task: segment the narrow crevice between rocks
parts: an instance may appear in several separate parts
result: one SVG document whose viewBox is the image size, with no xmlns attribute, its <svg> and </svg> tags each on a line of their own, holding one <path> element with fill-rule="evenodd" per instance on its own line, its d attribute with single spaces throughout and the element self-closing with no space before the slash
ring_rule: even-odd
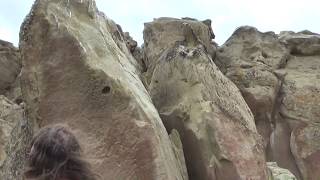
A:
<svg viewBox="0 0 320 180">
<path fill-rule="evenodd" d="M 206 173 L 206 169 L 204 165 L 203 164 L 204 159 L 199 159 L 203 156 L 199 155 L 201 154 L 201 149 L 200 151 L 198 144 L 197 146 L 198 141 L 196 137 L 191 130 L 188 130 L 183 122 L 184 121 L 172 121 L 170 116 L 167 116 L 160 113 L 160 116 L 168 133 L 168 134 L 174 129 L 175 129 L 179 132 L 183 148 L 184 158 L 185 156 L 185 161 L 189 178 L 189 180 L 200 180 L 210 179 L 208 175 Z M 199 156 L 194 156 L 197 155 Z"/>
<path fill-rule="evenodd" d="M 289 169 L 295 175 L 298 180 L 302 180 L 302 176 L 294 157 L 291 151 L 290 142 L 291 132 L 292 130 L 289 125 L 281 114 L 280 110 L 284 95 L 282 89 L 283 89 L 284 79 L 287 73 L 280 70 L 285 68 L 290 59 L 289 55 L 281 67 L 281 69 L 280 68 L 274 71 L 273 73 L 277 78 L 279 81 L 279 87 L 276 91 L 276 96 L 271 116 L 272 124 L 272 131 L 270 136 L 270 140 L 266 149 L 267 161 L 277 162 L 278 166 L 284 168 Z M 287 152 L 277 153 L 273 153 L 274 148 L 281 148 L 277 146 L 273 147 L 275 139 L 276 140 L 281 141 L 280 137 L 275 137 L 278 130 L 282 131 L 278 133 L 283 133 L 285 130 L 284 134 L 280 134 L 281 137 L 285 136 L 283 141 L 278 144 L 284 145 L 282 144 L 286 143 Z M 280 159 L 276 157 L 274 157 L 275 154 L 280 156 L 282 157 L 286 155 L 288 156 L 287 159 Z M 282 161 L 282 160 L 289 161 L 289 164 L 284 165 Z"/>
</svg>

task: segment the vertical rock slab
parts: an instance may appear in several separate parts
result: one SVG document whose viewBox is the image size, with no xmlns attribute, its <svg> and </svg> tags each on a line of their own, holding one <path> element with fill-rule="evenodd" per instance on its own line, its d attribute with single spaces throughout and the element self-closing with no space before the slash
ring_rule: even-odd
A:
<svg viewBox="0 0 320 180">
<path fill-rule="evenodd" d="M 50 124 L 59 123 L 66 123 L 72 128 L 83 147 L 84 153 L 93 165 L 94 171 L 101 175 L 102 179 L 177 180 L 183 179 L 168 136 L 159 116 L 148 94 L 139 78 L 139 73 L 136 62 L 128 50 L 115 23 L 105 17 L 102 13 L 98 11 L 93 0 L 36 0 L 29 15 L 22 26 L 20 34 L 20 45 L 23 63 L 22 78 L 21 83 L 28 110 L 28 121 L 35 124 L 34 129 Z"/>
<path fill-rule="evenodd" d="M 190 180 L 206 180 L 255 179 L 267 179 L 267 174 L 263 147 L 261 139 L 257 132 L 252 114 L 236 86 L 220 72 L 212 60 L 215 49 L 212 40 L 212 31 L 208 21 L 202 22 L 192 19 L 160 18 L 145 24 L 144 35 L 145 44 L 144 49 L 147 67 L 146 79 L 151 97 L 168 131 L 175 129 L 179 132 L 183 146 Z"/>
<path fill-rule="evenodd" d="M 237 85 L 254 115 L 256 124 L 258 131 L 264 139 L 264 145 L 267 147 L 274 122 L 273 118 L 276 101 L 281 83 L 277 76 L 273 71 L 285 65 L 288 55 L 288 51 L 284 44 L 280 43 L 275 33 L 269 32 L 265 33 L 259 32 L 255 27 L 244 26 L 237 29 L 222 47 L 219 48 L 215 61 L 219 67 L 225 74 L 230 79 Z"/>
<path fill-rule="evenodd" d="M 279 36 L 271 32 L 263 33 L 254 28 L 245 26 L 247 27 L 240 27 L 218 51 L 215 61 L 223 72 L 238 86 L 255 117 L 255 121 L 259 132 L 264 138 L 265 146 L 267 146 L 268 160 L 276 161 L 279 167 L 289 169 L 299 179 L 317 179 L 319 176 L 317 169 L 319 169 L 319 145 L 318 141 L 319 137 L 319 99 L 320 95 L 319 86 L 319 76 L 320 35 L 307 31 L 298 33 L 290 32 L 281 32 Z"/>
<path fill-rule="evenodd" d="M 0 179 L 13 180 L 22 180 L 22 173 L 26 156 L 26 148 L 32 138 L 31 134 L 31 130 L 29 124 L 27 124 L 25 116 L 24 103 L 18 105 L 10 100 L 4 96 L 0 95 Z"/>
<path fill-rule="evenodd" d="M 12 89 L 12 85 L 15 81 L 19 73 L 21 68 L 21 64 L 18 49 L 8 42 L 0 40 L 0 94 L 6 94 L 6 92 Z"/>
<path fill-rule="evenodd" d="M 290 143 L 292 152 L 304 180 L 318 180 L 320 176 L 319 168 L 320 169 L 320 118 L 320 35 L 314 33 L 308 32 L 292 33 L 294 32 L 282 32 L 280 35 L 280 40 L 284 42 L 290 50 L 291 56 L 285 69 L 283 70 L 285 74 L 282 91 L 282 100 L 280 106 L 280 116 L 289 124 L 291 131 L 290 135 L 291 137 Z"/>
<path fill-rule="evenodd" d="M 188 180 L 188 174 L 186 166 L 184 154 L 183 147 L 179 133 L 176 129 L 172 129 L 171 133 L 169 135 L 170 139 L 172 143 L 172 146 L 174 150 L 177 159 L 178 159 L 180 171 L 181 171 L 183 176 L 183 180 Z"/>
<path fill-rule="evenodd" d="M 22 111 L 21 107 L 11 101 L 4 96 L 0 94 L 0 166 L 4 165 L 3 161 L 4 162 L 8 155 L 5 150 L 6 146 L 7 146 L 9 141 L 10 141 L 11 133 L 14 127 L 18 122 L 22 120 L 23 111 Z"/>
<path fill-rule="evenodd" d="M 298 177 L 300 174 L 290 148 L 290 129 L 288 123 L 278 115 L 281 99 L 280 91 L 282 86 L 282 82 L 284 74 L 276 70 L 284 68 L 289 58 L 289 51 L 284 43 L 280 41 L 275 33 L 271 32 L 262 33 L 253 27 L 244 26 L 237 29 L 222 47 L 219 48 L 215 61 L 219 67 L 225 74 L 229 78 L 236 84 L 253 113 L 258 132 L 262 135 L 268 161 L 276 161 L 280 167 L 288 169 Z"/>
<path fill-rule="evenodd" d="M 268 169 L 271 175 L 271 179 L 269 180 L 297 180 L 297 179 L 289 170 L 285 169 L 279 167 L 276 162 L 267 162 Z"/>
</svg>

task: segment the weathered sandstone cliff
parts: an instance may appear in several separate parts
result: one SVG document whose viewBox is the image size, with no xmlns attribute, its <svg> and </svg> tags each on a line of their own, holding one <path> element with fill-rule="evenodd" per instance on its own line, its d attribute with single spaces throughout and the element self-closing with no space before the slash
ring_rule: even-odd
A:
<svg viewBox="0 0 320 180">
<path fill-rule="evenodd" d="M 277 34 L 270 32 L 260 32 L 255 27 L 245 26 L 238 28 L 220 48 L 214 41 L 215 35 L 211 27 L 211 20 L 200 21 L 192 18 L 158 18 L 144 24 L 144 45 L 139 47 L 134 39 L 117 24 L 97 9 L 94 0 L 36 0 L 30 12 L 21 27 L 19 48 L 15 48 L 11 43 L 0 40 L 0 180 L 21 180 L 28 153 L 29 144 L 32 137 L 41 127 L 52 124 L 63 123 L 71 127 L 82 146 L 85 157 L 92 165 L 94 171 L 104 180 L 286 180 L 320 180 L 320 35 L 308 31 L 296 32 L 286 31 Z"/>
</svg>

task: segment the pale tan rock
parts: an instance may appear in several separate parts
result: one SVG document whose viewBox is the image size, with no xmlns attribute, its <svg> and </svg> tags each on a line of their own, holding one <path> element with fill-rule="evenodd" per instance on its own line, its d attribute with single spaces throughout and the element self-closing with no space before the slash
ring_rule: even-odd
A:
<svg viewBox="0 0 320 180">
<path fill-rule="evenodd" d="M 291 53 L 291 54 L 298 55 L 302 55 L 306 56 L 311 55 L 320 55 L 320 35 L 309 31 L 304 31 L 296 33 L 291 31 L 283 31 L 282 33 L 281 31 L 279 39 L 287 45 Z"/>
<path fill-rule="evenodd" d="M 30 140 L 30 136 L 25 132 L 28 132 L 28 125 L 26 122 L 24 107 L 24 103 L 21 103 L 20 106 L 10 100 L 4 96 L 0 94 L 0 179 L 13 180 L 21 180 L 21 173 L 23 169 L 24 164 L 24 160 L 26 156 L 26 152 L 25 149 Z"/>
<path fill-rule="evenodd" d="M 5 94 L 13 88 L 12 85 L 15 81 L 20 71 L 21 67 L 20 57 L 19 54 L 18 49 L 8 42 L 0 40 L 0 94 L 4 95 Z"/>
<path fill-rule="evenodd" d="M 183 179 L 168 136 L 157 111 L 154 107 L 148 94 L 140 80 L 138 66 L 136 62 L 129 52 L 124 42 L 114 34 L 118 30 L 115 24 L 96 9 L 95 2 L 91 0 L 37 0 L 34 5 L 29 16 L 25 21 L 22 27 L 20 44 L 23 63 L 22 77 L 21 81 L 24 95 L 28 108 L 28 115 L 29 121 L 35 124 L 35 129 L 49 124 L 60 123 L 66 123 L 72 128 L 83 147 L 85 155 L 93 165 L 94 170 L 105 179 L 173 180 Z"/>
<path fill-rule="evenodd" d="M 300 33 L 288 32 L 282 32 L 279 36 L 272 33 L 261 33 L 257 29 L 250 27 L 240 27 L 218 51 L 215 61 L 228 77 L 238 86 L 255 117 L 255 121 L 259 132 L 264 138 L 264 142 L 267 147 L 267 152 L 268 160 L 276 161 L 280 167 L 288 169 L 299 179 L 314 179 L 318 178 L 318 171 L 314 170 L 319 168 L 319 147 L 317 141 L 319 128 L 318 124 L 319 120 L 320 89 L 319 84 L 320 75 L 319 58 L 319 43 L 320 35 L 305 31 Z"/>
<path fill-rule="evenodd" d="M 4 161 L 7 157 L 7 155 L 5 151 L 5 147 L 6 147 L 8 143 L 10 138 L 11 132 L 13 128 L 17 122 L 22 120 L 22 112 L 20 106 L 12 102 L 4 96 L 0 94 L 0 166 L 2 166 Z"/>
<path fill-rule="evenodd" d="M 170 141 L 171 139 L 173 149 L 175 153 L 177 159 L 179 163 L 179 168 L 183 176 L 183 180 L 187 180 L 189 179 L 187 170 L 185 160 L 184 154 L 183 147 L 180 137 L 179 133 L 176 129 L 172 129 L 170 135 L 169 133 Z"/>
<path fill-rule="evenodd" d="M 252 114 L 241 95 L 237 87 L 228 79 L 222 74 L 213 62 L 209 54 L 207 44 L 210 44 L 209 28 L 201 22 L 194 20 L 182 20 L 166 18 L 159 18 L 152 22 L 145 24 L 144 34 L 145 44 L 144 50 L 147 57 L 149 81 L 148 87 L 152 100 L 157 108 L 166 127 L 169 132 L 173 129 L 177 129 L 180 135 L 184 150 L 189 175 L 189 179 L 207 180 L 220 179 L 218 180 L 243 179 L 267 179 L 266 166 L 264 156 L 264 150 L 255 126 Z M 207 39 L 207 43 L 203 42 Z"/>
<path fill-rule="evenodd" d="M 288 74 L 285 76 L 282 90 L 283 98 L 280 108 L 280 113 L 284 120 L 286 120 L 292 129 L 290 141 L 291 147 L 291 151 L 295 158 L 297 164 L 304 180 L 318 180 L 320 176 L 319 168 L 320 170 L 320 145 L 319 141 L 320 135 L 320 79 L 320 55 L 315 55 L 313 56 L 293 56 L 289 61 L 285 69 Z"/>
<path fill-rule="evenodd" d="M 196 20 L 191 18 L 185 18 L 182 20 L 174 18 L 161 17 L 153 20 L 159 24 L 159 26 L 154 26 L 150 23 L 145 23 L 144 36 L 144 48 L 143 48 L 145 56 L 144 61 L 147 69 L 153 69 L 153 67 L 157 63 L 153 61 L 157 61 L 166 49 L 174 48 L 177 44 L 184 45 L 191 41 L 187 38 L 196 38 L 196 40 L 191 40 L 197 42 L 193 45 L 202 44 L 205 48 L 207 53 L 211 56 L 215 56 L 215 51 L 216 47 L 214 42 L 211 40 L 214 38 L 214 34 L 212 34 L 211 24 L 211 20 L 203 21 L 205 22 L 200 23 Z M 195 33 L 195 37 L 189 37 L 186 35 L 191 33 Z M 153 38 L 161 36 L 162 37 L 158 39 L 157 43 Z M 161 28 L 165 28 L 165 32 L 159 31 L 157 30 Z M 147 79 L 150 79 L 151 74 L 146 73 Z M 148 43 L 153 40 L 152 44 Z M 162 35 L 165 33 L 165 36 Z"/>
<path fill-rule="evenodd" d="M 278 68 L 284 66 L 288 57 L 288 51 L 283 43 L 280 43 L 275 33 L 269 32 L 265 33 L 259 32 L 255 27 L 244 26 L 237 29 L 222 47 L 219 48 L 215 61 L 219 67 L 237 86 L 240 90 L 244 98 L 248 104 L 254 115 L 256 124 L 258 131 L 262 136 L 264 140 L 264 146 L 267 147 L 273 126 L 273 114 L 278 93 L 280 86 L 280 82 L 277 76 L 273 71 Z"/>
<path fill-rule="evenodd" d="M 284 67 L 290 57 L 289 52 L 284 42 L 280 41 L 275 33 L 271 32 L 262 33 L 253 27 L 244 26 L 237 29 L 224 45 L 219 48 L 215 61 L 224 72 L 239 88 L 244 98 L 252 111 L 254 115 L 255 121 L 259 134 L 262 135 L 268 161 L 276 161 L 280 166 L 288 169 L 294 173 L 299 178 L 300 174 L 290 148 L 290 133 L 291 131 L 287 122 L 278 115 L 281 98 L 280 91 L 283 79 L 287 73 L 279 70 Z"/>
<path fill-rule="evenodd" d="M 297 179 L 289 170 L 285 169 L 279 167 L 276 162 L 267 162 L 267 166 L 269 171 L 270 171 L 271 175 L 271 180 L 297 180 Z"/>
</svg>

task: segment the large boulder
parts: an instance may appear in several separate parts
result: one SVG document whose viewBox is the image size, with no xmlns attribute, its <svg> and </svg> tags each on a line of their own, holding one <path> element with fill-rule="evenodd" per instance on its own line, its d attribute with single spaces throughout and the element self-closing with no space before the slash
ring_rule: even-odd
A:
<svg viewBox="0 0 320 180">
<path fill-rule="evenodd" d="M 15 81 L 21 69 L 21 65 L 19 53 L 17 48 L 15 47 L 10 43 L 5 41 L 0 40 L 0 94 L 6 94 L 7 91 L 12 89 L 12 85 Z"/>
<path fill-rule="evenodd" d="M 238 28 L 225 44 L 218 49 L 217 56 L 215 61 L 220 68 L 239 88 L 254 115 L 256 124 L 258 131 L 264 138 L 264 144 L 266 149 L 268 161 L 276 161 L 280 167 L 288 169 L 299 179 L 316 179 L 320 176 L 316 169 L 319 169 L 319 144 L 317 140 L 319 137 L 319 111 L 320 97 L 319 93 L 320 63 L 319 61 L 320 35 L 306 31 L 297 33 L 291 32 L 283 32 L 278 35 L 271 32 L 263 33 L 259 32 L 256 28 L 246 26 Z"/>
<path fill-rule="evenodd" d="M 304 180 L 317 180 L 320 176 L 320 140 L 319 142 L 320 134 L 320 63 L 320 35 L 312 33 L 301 32 L 299 33 L 285 33 L 280 35 L 280 39 L 290 48 L 292 55 L 284 70 L 283 70 L 285 74 L 283 82 L 283 87 L 281 92 L 282 96 L 282 100 L 280 106 L 280 115 L 289 125 L 291 131 L 290 136 L 290 140 L 291 150 Z"/>
<path fill-rule="evenodd" d="M 312 55 L 310 56 L 316 55 L 320 55 L 320 35 L 316 33 L 313 33 L 309 31 L 302 31 L 297 33 L 290 31 L 281 31 L 279 39 L 287 45 L 289 49 L 291 54 L 296 55 L 302 55 L 307 56 Z"/>
<path fill-rule="evenodd" d="M 25 103 L 18 105 L 2 95 L 0 95 L 0 179 L 13 180 L 20 180 L 22 171 L 24 166 L 24 162 L 26 157 L 26 148 L 30 141 L 31 140 L 30 127 L 26 120 L 25 113 Z"/>
<path fill-rule="evenodd" d="M 263 136 L 266 149 L 268 144 L 270 135 L 273 127 L 273 114 L 278 93 L 281 83 L 277 76 L 273 71 L 274 70 L 284 66 L 288 57 L 288 52 L 284 44 L 280 43 L 275 33 L 269 32 L 265 33 L 259 32 L 255 27 L 244 26 L 237 29 L 222 47 L 219 48 L 215 61 L 219 67 L 225 74 L 230 79 L 236 84 L 253 113 L 255 118 L 255 122 L 259 133 Z"/>
<path fill-rule="evenodd" d="M 279 167 L 276 162 L 267 162 L 267 166 L 269 171 L 271 175 L 270 178 L 271 176 L 270 180 L 297 180 L 296 178 L 289 170 L 285 169 Z"/>
<path fill-rule="evenodd" d="M 138 64 L 131 55 L 116 24 L 98 11 L 93 0 L 37 0 L 33 6 L 31 12 L 24 22 L 20 34 L 20 43 L 23 65 L 21 83 L 23 94 L 27 104 L 27 110 L 28 121 L 34 124 L 34 131 L 48 124 L 65 123 L 72 128 L 83 147 L 84 153 L 93 165 L 93 169 L 105 179 L 178 180 L 184 179 L 174 152 L 169 137 L 153 104 L 139 77 Z"/>
<path fill-rule="evenodd" d="M 6 146 L 7 146 L 10 139 L 11 133 L 14 127 L 17 123 L 23 119 L 23 115 L 21 107 L 8 99 L 4 96 L 0 94 L 0 166 L 2 166 L 8 154 L 5 151 Z"/>
<path fill-rule="evenodd" d="M 252 114 L 236 86 L 220 72 L 212 60 L 215 49 L 211 27 L 208 25 L 208 21 L 203 22 L 192 19 L 160 18 L 145 24 L 144 35 L 145 44 L 144 49 L 147 66 L 146 81 L 150 95 L 168 131 L 175 129 L 179 132 L 183 146 L 190 180 L 199 180 L 262 179 L 267 179 L 267 174 L 263 148 L 261 139 L 257 132 Z"/>
<path fill-rule="evenodd" d="M 215 37 L 211 27 L 211 20 L 205 20 L 200 23 L 196 20 L 191 18 L 183 18 L 183 22 L 179 19 L 173 18 L 163 17 L 161 18 L 155 19 L 155 22 L 162 22 L 158 26 L 154 26 L 149 23 L 145 23 L 145 28 L 143 33 L 144 39 L 144 44 L 143 48 L 144 54 L 144 62 L 147 70 L 149 71 L 145 74 L 148 85 L 150 82 L 150 78 L 152 75 L 150 69 L 154 69 L 155 61 L 159 59 L 163 54 L 165 50 L 171 49 L 177 46 L 177 44 L 185 44 L 189 41 L 190 42 L 189 38 L 187 34 L 196 33 L 195 38 L 197 38 L 197 42 L 200 42 L 204 47 L 209 56 L 215 57 L 216 44 L 211 40 Z M 151 39 L 152 38 L 153 43 L 149 43 Z M 189 31 L 192 27 L 192 32 Z M 162 34 L 166 33 L 164 37 Z M 186 26 L 191 28 L 185 28 Z M 166 28 L 162 30 L 162 28 Z"/>
<path fill-rule="evenodd" d="M 184 154 L 183 147 L 179 133 L 176 129 L 172 129 L 171 133 L 169 135 L 170 139 L 172 143 L 172 146 L 174 150 L 176 157 L 179 163 L 179 167 L 181 172 L 182 172 L 183 178 L 183 180 L 188 180 L 189 178 L 186 166 Z"/>
<path fill-rule="evenodd" d="M 280 41 L 275 33 L 271 32 L 262 33 L 253 27 L 248 26 L 244 26 L 237 29 L 224 45 L 218 49 L 217 56 L 215 61 L 219 67 L 225 74 L 229 78 L 237 85 L 254 115 L 255 122 L 258 132 L 262 135 L 268 161 L 274 161 L 278 162 L 279 166 L 288 169 L 298 177 L 300 173 L 297 167 L 290 149 L 290 130 L 286 121 L 283 121 L 278 115 L 280 96 L 280 91 L 284 74 L 275 70 L 284 68 L 289 58 L 289 51 L 284 43 Z"/>
</svg>

